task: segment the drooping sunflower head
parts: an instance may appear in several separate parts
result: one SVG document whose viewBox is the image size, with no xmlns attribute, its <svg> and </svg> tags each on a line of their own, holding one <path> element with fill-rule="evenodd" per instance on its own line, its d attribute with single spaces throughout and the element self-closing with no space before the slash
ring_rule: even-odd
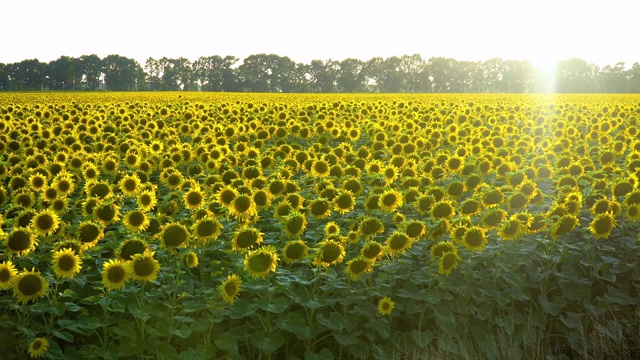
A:
<svg viewBox="0 0 640 360">
<path fill-rule="evenodd" d="M 498 233 L 501 238 L 505 240 L 513 240 L 518 238 L 524 235 L 525 227 L 517 217 L 511 216 L 510 218 L 505 220 L 501 225 L 499 229 Z"/>
<path fill-rule="evenodd" d="M 359 233 L 366 239 L 370 238 L 374 235 L 384 232 L 384 226 L 382 221 L 376 218 L 370 217 L 365 217 L 360 223 L 358 229 Z"/>
<path fill-rule="evenodd" d="M 478 251 L 482 250 L 486 246 L 488 241 L 486 235 L 486 230 L 478 226 L 474 226 L 467 230 L 467 231 L 462 239 L 462 244 L 469 249 L 474 251 Z"/>
<path fill-rule="evenodd" d="M 56 275 L 61 278 L 70 278 L 75 276 L 81 270 L 82 262 L 79 256 L 75 253 L 73 249 L 62 249 L 55 252 L 53 256 L 52 264 L 53 270 Z"/>
<path fill-rule="evenodd" d="M 145 253 L 133 255 L 131 259 L 128 263 L 129 269 L 130 274 L 132 279 L 144 281 L 148 282 L 152 281 L 156 279 L 160 268 L 159 262 L 154 258 L 154 252 L 145 252 Z"/>
<path fill-rule="evenodd" d="M 120 219 L 120 208 L 115 202 L 109 201 L 105 201 L 107 202 L 102 202 L 96 205 L 93 210 L 93 218 L 105 226 L 115 223 Z"/>
<path fill-rule="evenodd" d="M 596 215 L 593 220 L 590 224 L 589 228 L 592 234 L 597 238 L 608 238 L 616 225 L 616 221 L 612 213 L 609 212 Z"/>
<path fill-rule="evenodd" d="M 427 227 L 422 221 L 418 220 L 410 220 L 404 224 L 404 231 L 408 236 L 414 240 L 419 240 L 423 239 L 426 235 L 427 231 Z"/>
<path fill-rule="evenodd" d="M 430 251 L 431 259 L 438 259 L 445 253 L 458 253 L 458 250 L 456 246 L 453 242 L 449 241 L 441 241 L 431 246 Z"/>
<path fill-rule="evenodd" d="M 334 208 L 335 211 L 341 214 L 344 214 L 351 211 L 355 206 L 355 200 L 352 193 L 348 191 L 344 190 L 339 190 L 333 200 Z"/>
<path fill-rule="evenodd" d="M 185 256 L 185 264 L 190 268 L 194 268 L 198 266 L 199 264 L 199 260 L 197 254 L 193 251 L 189 251 Z"/>
<path fill-rule="evenodd" d="M 415 206 L 416 210 L 419 214 L 424 216 L 425 215 L 429 214 L 435 202 L 436 202 L 434 196 L 430 194 L 422 194 L 416 199 Z"/>
<path fill-rule="evenodd" d="M 444 275 L 450 275 L 453 269 L 457 267 L 461 259 L 457 252 L 444 252 L 439 258 L 438 269 L 438 273 Z"/>
<path fill-rule="evenodd" d="M 330 201 L 324 198 L 316 198 L 310 202 L 308 207 L 310 215 L 315 219 L 318 220 L 325 218 L 331 214 L 331 209 L 332 209 Z"/>
<path fill-rule="evenodd" d="M 351 281 L 356 281 L 362 277 L 365 274 L 371 271 L 373 267 L 373 263 L 372 260 L 366 258 L 361 255 L 348 261 L 346 265 L 345 272 L 348 276 Z"/>
<path fill-rule="evenodd" d="M 257 209 L 268 209 L 271 204 L 271 196 L 269 192 L 263 189 L 259 189 L 254 191 L 252 195 L 252 199 Z"/>
<path fill-rule="evenodd" d="M 507 216 L 507 212 L 499 208 L 495 208 L 489 210 L 485 212 L 481 219 L 481 222 L 484 227 L 490 229 L 497 228 Z"/>
<path fill-rule="evenodd" d="M 433 219 L 451 219 L 455 214 L 455 208 L 450 201 L 443 200 L 438 202 L 434 203 L 431 209 L 430 214 Z"/>
<path fill-rule="evenodd" d="M 316 265 L 328 267 L 332 264 L 342 262 L 345 255 L 345 251 L 344 247 L 341 242 L 336 240 L 326 239 L 319 243 L 318 246 L 316 256 L 314 262 Z"/>
<path fill-rule="evenodd" d="M 296 240 L 292 240 L 288 242 L 283 248 L 282 253 L 283 260 L 287 263 L 291 263 L 295 261 L 301 260 L 305 258 L 309 252 L 309 248 L 303 240 L 300 239 Z"/>
<path fill-rule="evenodd" d="M 551 228 L 551 235 L 554 240 L 563 235 L 572 231 L 579 223 L 579 219 L 575 216 L 570 214 L 566 214 L 556 219 Z"/>
<path fill-rule="evenodd" d="M 250 249 L 262 243 L 263 241 L 262 233 L 257 228 L 251 227 L 244 227 L 237 230 L 233 238 L 232 242 L 232 246 L 233 250 L 238 251 L 245 251 Z"/>
<path fill-rule="evenodd" d="M 126 261 L 132 260 L 133 256 L 137 254 L 142 254 L 150 250 L 149 245 L 143 240 L 136 238 L 126 240 L 119 246 L 117 258 L 121 260 Z"/>
</svg>

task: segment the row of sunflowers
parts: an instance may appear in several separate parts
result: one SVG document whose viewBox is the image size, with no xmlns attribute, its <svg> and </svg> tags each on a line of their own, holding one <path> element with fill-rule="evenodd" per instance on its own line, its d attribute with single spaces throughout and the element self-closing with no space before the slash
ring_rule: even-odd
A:
<svg viewBox="0 0 640 360">
<path fill-rule="evenodd" d="M 441 287 L 472 270 L 482 253 L 512 249 L 517 242 L 543 244 L 548 251 L 561 242 L 587 241 L 597 248 L 601 242 L 634 237 L 626 246 L 635 247 L 640 217 L 640 141 L 638 137 L 638 109 L 636 97 L 448 96 L 165 94 L 3 94 L 0 109 L 0 189 L 1 229 L 0 278 L 3 329 L 19 342 L 8 350 L 17 356 L 149 356 L 168 345 L 167 354 L 193 353 L 200 357 L 333 356 L 369 357 L 413 350 L 389 340 L 393 332 L 349 335 L 349 314 L 357 310 L 395 330 L 407 314 L 407 300 L 430 302 L 424 288 Z M 415 347 L 428 346 L 441 323 L 429 329 L 424 309 L 416 328 L 404 329 Z M 409 275 L 400 269 L 419 271 L 421 288 L 408 295 Z M 383 340 L 393 344 L 370 350 L 362 348 Z M 122 344 L 127 335 L 140 340 L 134 347 Z M 198 326 L 201 317 L 210 319 Z"/>
</svg>

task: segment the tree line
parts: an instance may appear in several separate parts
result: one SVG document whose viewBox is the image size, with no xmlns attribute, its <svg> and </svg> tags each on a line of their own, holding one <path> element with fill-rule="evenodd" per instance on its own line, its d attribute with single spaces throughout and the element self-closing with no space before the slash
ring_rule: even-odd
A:
<svg viewBox="0 0 640 360">
<path fill-rule="evenodd" d="M 242 60 L 234 56 L 203 56 L 194 61 L 183 58 L 148 58 L 143 66 L 133 59 L 115 54 L 101 58 L 95 54 L 76 57 L 63 56 L 48 63 L 33 59 L 7 64 L 0 63 L 0 91 L 29 91 L 50 90 L 57 91 L 100 90 L 123 91 L 141 90 L 150 91 L 215 91 L 238 92 L 413 92 L 440 93 L 542 93 L 547 92 L 570 93 L 598 92 L 609 93 L 640 93 L 640 63 L 636 62 L 628 69 L 623 62 L 600 67 L 579 58 L 558 61 L 551 72 L 540 70 L 525 60 L 504 60 L 496 57 L 485 61 L 462 61 L 445 57 L 434 57 L 424 60 L 419 54 L 387 57 L 375 57 L 367 61 L 351 58 L 341 60 L 313 60 L 309 63 L 298 63 L 285 56 L 270 54 L 253 54 Z"/>
</svg>

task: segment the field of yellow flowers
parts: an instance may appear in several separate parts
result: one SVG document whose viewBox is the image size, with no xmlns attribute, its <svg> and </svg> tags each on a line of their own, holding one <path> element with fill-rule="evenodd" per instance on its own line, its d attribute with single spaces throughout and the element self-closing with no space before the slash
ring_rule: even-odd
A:
<svg viewBox="0 0 640 360">
<path fill-rule="evenodd" d="M 640 95 L 321 95 L 161 93 L 0 93 L 0 352 L 11 358 L 181 358 L 185 359 L 240 358 L 340 359 L 414 356 L 429 348 L 459 358 L 530 357 L 529 349 L 543 343 L 547 352 L 585 358 L 605 353 L 619 359 L 640 350 L 640 247 L 638 243 L 640 212 Z"/>
</svg>

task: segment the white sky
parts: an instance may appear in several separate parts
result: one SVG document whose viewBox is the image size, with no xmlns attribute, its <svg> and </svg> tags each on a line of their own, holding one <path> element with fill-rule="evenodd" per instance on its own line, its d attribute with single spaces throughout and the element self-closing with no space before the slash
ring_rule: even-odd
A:
<svg viewBox="0 0 640 360">
<path fill-rule="evenodd" d="M 194 61 L 200 56 L 219 55 L 233 55 L 242 59 L 251 54 L 274 53 L 305 64 L 314 59 L 342 60 L 349 57 L 367 60 L 375 56 L 387 57 L 418 53 L 426 60 L 433 56 L 451 57 L 460 60 L 485 60 L 495 57 L 531 61 L 534 65 L 544 67 L 553 61 L 577 57 L 601 66 L 625 62 L 627 67 L 640 60 L 640 49 L 635 42 L 638 34 L 637 7 L 629 0 L 610 0 L 599 3 L 575 0 L 461 0 L 419 1 L 397 0 L 392 1 L 330 0 L 311 1 L 299 0 L 211 0 L 207 1 L 185 0 L 176 1 L 120 0 L 101 1 L 83 0 L 2 0 L 0 7 L 0 63 L 10 63 L 33 58 L 48 62 L 64 55 L 76 57 L 94 53 L 101 57 L 116 54 L 136 59 L 143 66 L 148 57 L 184 57 Z"/>
</svg>

